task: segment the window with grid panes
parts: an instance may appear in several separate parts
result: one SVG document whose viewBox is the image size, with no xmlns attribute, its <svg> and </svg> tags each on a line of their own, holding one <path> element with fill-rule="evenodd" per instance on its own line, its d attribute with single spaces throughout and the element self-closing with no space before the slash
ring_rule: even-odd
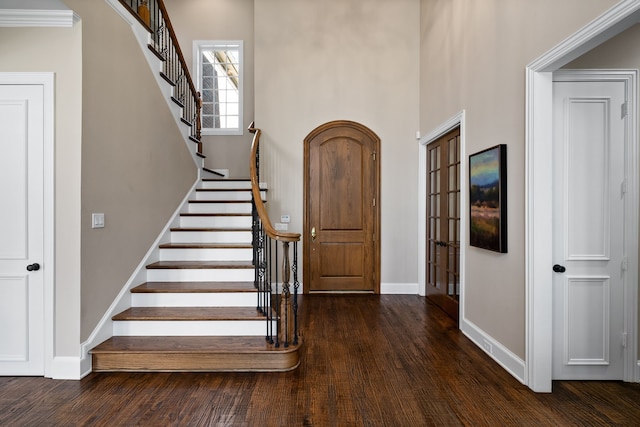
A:
<svg viewBox="0 0 640 427">
<path fill-rule="evenodd" d="M 202 109 L 201 113 L 202 127 L 202 135 L 241 135 L 243 131 L 242 109 L 243 41 L 194 41 L 194 67 L 196 71 L 196 85 L 202 96 Z"/>
</svg>

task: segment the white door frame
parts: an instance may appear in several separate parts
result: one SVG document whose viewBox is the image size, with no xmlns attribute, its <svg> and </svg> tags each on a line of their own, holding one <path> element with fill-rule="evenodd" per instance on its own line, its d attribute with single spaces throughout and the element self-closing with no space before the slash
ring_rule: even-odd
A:
<svg viewBox="0 0 640 427">
<path fill-rule="evenodd" d="M 525 278 L 526 294 L 526 346 L 525 383 L 535 392 L 551 392 L 552 384 L 552 249 L 552 163 L 549 156 L 552 151 L 552 124 L 553 120 L 552 97 L 553 72 L 579 56 L 637 23 L 640 12 L 640 0 L 623 0 L 592 22 L 528 65 L 526 69 L 526 180 L 525 214 L 526 228 L 525 232 L 526 264 Z M 624 381 L 640 381 L 640 374 L 637 363 L 637 300 L 638 296 L 637 285 L 625 288 L 625 298 L 628 310 L 625 320 L 629 342 L 625 358 Z M 632 127 L 633 134 L 629 135 L 632 148 L 633 158 L 628 159 L 631 175 L 638 176 L 636 122 Z M 629 179 L 627 192 L 638 200 L 637 183 Z M 637 224 L 630 224 L 629 233 L 638 236 Z M 637 284 L 637 268 L 636 277 L 628 277 L 628 283 Z M 637 202 L 634 211 L 637 219 Z M 634 103 L 633 110 L 638 111 Z"/>
<path fill-rule="evenodd" d="M 44 377 L 51 377 L 54 356 L 55 310 L 54 306 L 55 284 L 55 259 L 54 206 L 54 187 L 55 183 L 54 166 L 54 73 L 50 72 L 44 73 L 10 73 L 0 72 L 0 84 L 23 85 L 42 85 L 44 90 L 43 113 L 44 145 L 43 149 L 44 169 L 43 174 L 44 204 L 44 257 L 42 261 L 42 268 L 44 292 Z"/>
</svg>

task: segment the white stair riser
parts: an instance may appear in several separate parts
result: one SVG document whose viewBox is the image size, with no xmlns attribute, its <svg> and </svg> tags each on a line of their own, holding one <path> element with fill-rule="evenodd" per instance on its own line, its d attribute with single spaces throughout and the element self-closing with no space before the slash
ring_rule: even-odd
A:
<svg viewBox="0 0 640 427">
<path fill-rule="evenodd" d="M 230 320 L 210 321 L 114 321 L 114 335 L 117 336 L 261 336 L 266 335 L 267 324 L 267 320 L 235 321 Z"/>
<path fill-rule="evenodd" d="M 160 250 L 160 261 L 210 261 L 214 260 L 219 261 L 251 261 L 253 258 L 253 250 L 249 248 L 236 249 L 232 248 L 216 249 L 194 248 L 184 249 L 174 249 L 164 248 Z"/>
<path fill-rule="evenodd" d="M 245 202 L 231 203 L 220 203 L 213 202 L 209 203 L 188 203 L 188 212 L 191 213 L 251 213 L 252 208 L 250 203 Z"/>
<path fill-rule="evenodd" d="M 196 191 L 196 200 L 208 200 L 212 201 L 227 200 L 234 200 L 248 201 L 252 200 L 252 195 L 250 191 Z M 262 191 L 261 194 L 262 199 L 265 200 L 266 196 L 266 192 Z"/>
<path fill-rule="evenodd" d="M 248 181 L 241 181 L 219 180 L 213 181 L 202 181 L 200 187 L 207 189 L 251 189 L 251 182 L 247 180 Z"/>
<path fill-rule="evenodd" d="M 251 244 L 252 240 L 252 235 L 251 231 L 181 231 L 171 231 L 171 243 L 242 243 Z"/>
<path fill-rule="evenodd" d="M 225 227 L 240 228 L 250 228 L 252 225 L 252 220 L 251 216 L 182 216 L 180 219 L 180 227 L 207 228 L 221 228 Z"/>
<path fill-rule="evenodd" d="M 257 305 L 257 293 L 251 292 L 230 292 L 226 293 L 132 293 L 132 306 L 135 307 L 251 307 Z"/>
<path fill-rule="evenodd" d="M 154 282 L 169 282 L 192 281 L 196 282 L 215 281 L 224 281 L 237 282 L 239 281 L 250 282 L 254 280 L 254 269 L 147 269 L 147 281 Z"/>
</svg>

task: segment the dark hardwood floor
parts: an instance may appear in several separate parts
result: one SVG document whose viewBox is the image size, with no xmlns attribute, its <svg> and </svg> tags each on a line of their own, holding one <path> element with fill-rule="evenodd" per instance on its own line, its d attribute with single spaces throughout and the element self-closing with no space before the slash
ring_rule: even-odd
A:
<svg viewBox="0 0 640 427">
<path fill-rule="evenodd" d="M 417 296 L 314 296 L 305 296 L 301 305 L 304 342 L 299 369 L 285 373 L 94 373 L 80 381 L 61 381 L 39 378 L 0 377 L 0 426 L 376 426 L 640 426 L 640 385 L 617 382 L 556 382 L 552 394 L 535 394 L 516 380 L 478 349 L 456 329 L 455 323 L 425 299 Z"/>
</svg>

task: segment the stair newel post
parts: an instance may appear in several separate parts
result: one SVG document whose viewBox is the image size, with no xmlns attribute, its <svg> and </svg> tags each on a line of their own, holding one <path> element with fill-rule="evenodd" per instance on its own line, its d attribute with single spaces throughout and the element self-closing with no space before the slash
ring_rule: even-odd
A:
<svg viewBox="0 0 640 427">
<path fill-rule="evenodd" d="M 297 250 L 298 246 L 297 241 L 294 241 L 293 250 L 293 262 L 292 266 L 293 278 L 293 283 L 294 293 L 292 306 L 293 310 L 293 320 L 294 324 L 293 335 L 293 344 L 296 345 L 298 344 L 298 294 L 299 284 L 297 272 L 298 268 L 298 259 Z"/>
<path fill-rule="evenodd" d="M 284 347 L 288 347 L 289 345 L 291 325 L 290 312 L 290 276 L 291 270 L 289 254 L 289 241 L 283 241 L 282 244 L 283 249 L 282 272 L 283 283 L 282 288 L 281 309 L 280 307 L 281 317 L 280 322 L 282 322 L 282 327 L 281 329 L 282 337 L 281 341 L 284 341 Z"/>
</svg>

